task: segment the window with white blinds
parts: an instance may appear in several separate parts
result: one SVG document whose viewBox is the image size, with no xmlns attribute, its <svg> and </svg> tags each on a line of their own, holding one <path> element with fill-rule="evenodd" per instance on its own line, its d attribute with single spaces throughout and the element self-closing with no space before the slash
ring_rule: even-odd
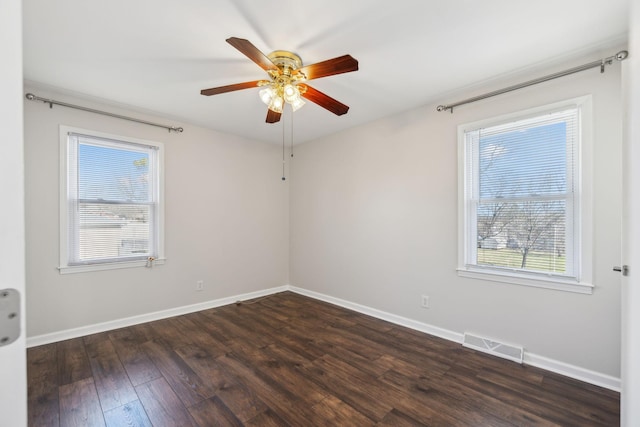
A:
<svg viewBox="0 0 640 427">
<path fill-rule="evenodd" d="M 575 102 L 505 120 L 486 121 L 476 126 L 464 126 L 461 132 L 461 142 L 463 150 L 463 221 L 461 233 L 464 237 L 461 270 L 546 281 L 575 284 L 580 282 L 581 246 L 580 154 L 583 118 L 581 104 Z"/>
<path fill-rule="evenodd" d="M 61 271 L 94 269 L 149 265 L 162 259 L 162 231 L 161 144 L 69 128 L 61 129 L 61 147 L 64 139 L 64 171 L 61 201 L 61 236 L 65 237 L 61 245 Z"/>
</svg>

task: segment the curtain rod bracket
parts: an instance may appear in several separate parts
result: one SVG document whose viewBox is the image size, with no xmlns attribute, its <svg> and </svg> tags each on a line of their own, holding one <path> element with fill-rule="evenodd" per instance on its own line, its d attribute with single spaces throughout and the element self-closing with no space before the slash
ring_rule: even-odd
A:
<svg viewBox="0 0 640 427">
<path fill-rule="evenodd" d="M 586 70 L 600 66 L 600 72 L 604 74 L 606 65 L 612 65 L 614 60 L 619 61 L 625 60 L 628 56 L 628 51 L 623 50 L 612 56 L 595 61 L 579 66 L 552 74 L 539 78 L 501 89 L 457 102 L 449 105 L 438 105 L 436 109 L 439 112 L 449 110 L 453 114 L 453 108 L 462 105 L 478 101 L 537 84 Z"/>
</svg>

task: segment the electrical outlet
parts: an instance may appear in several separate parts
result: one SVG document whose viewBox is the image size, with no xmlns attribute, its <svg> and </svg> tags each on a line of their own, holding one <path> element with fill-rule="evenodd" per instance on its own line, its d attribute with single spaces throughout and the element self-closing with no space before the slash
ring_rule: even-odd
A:
<svg viewBox="0 0 640 427">
<path fill-rule="evenodd" d="M 196 283 L 195 291 L 202 291 L 204 287 L 204 281 L 202 280 L 198 280 Z"/>
<path fill-rule="evenodd" d="M 423 295 L 421 297 L 421 306 L 424 308 L 429 308 L 429 296 Z"/>
</svg>

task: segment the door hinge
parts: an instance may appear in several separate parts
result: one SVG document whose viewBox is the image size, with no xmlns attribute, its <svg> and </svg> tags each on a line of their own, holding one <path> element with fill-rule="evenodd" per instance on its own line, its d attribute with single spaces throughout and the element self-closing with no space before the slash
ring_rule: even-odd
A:
<svg viewBox="0 0 640 427">
<path fill-rule="evenodd" d="M 20 335 L 20 293 L 15 289 L 2 289 L 0 292 L 0 346 L 8 345 L 15 341 Z"/>
</svg>

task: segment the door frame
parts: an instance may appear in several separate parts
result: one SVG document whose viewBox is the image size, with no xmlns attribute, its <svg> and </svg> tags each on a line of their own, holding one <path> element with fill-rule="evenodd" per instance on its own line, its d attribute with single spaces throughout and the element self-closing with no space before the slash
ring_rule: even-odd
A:
<svg viewBox="0 0 640 427">
<path fill-rule="evenodd" d="M 640 236 L 640 225 L 638 221 L 640 214 L 640 121 L 636 118 L 640 117 L 640 1 L 630 1 L 629 40 L 629 59 L 623 63 L 623 92 L 625 96 L 625 126 L 623 174 L 624 178 L 622 236 L 622 255 L 621 264 L 629 266 L 629 274 L 622 277 L 621 302 L 621 334 L 622 338 L 621 359 L 621 426 L 640 426 L 640 362 L 640 309 Z"/>
<path fill-rule="evenodd" d="M 23 119 L 22 24 L 22 2 L 18 0 L 1 0 L 0 5 L 0 42 L 3 64 L 0 69 L 0 116 L 3 120 L 3 136 L 0 160 L 0 196 L 3 202 L 3 207 L 0 211 L 0 289 L 16 289 L 20 295 L 20 335 L 16 341 L 0 347 L 0 413 L 2 417 L 0 424 L 9 426 L 27 426 L 27 387 L 26 364 L 25 259 L 24 192 Z"/>
</svg>

